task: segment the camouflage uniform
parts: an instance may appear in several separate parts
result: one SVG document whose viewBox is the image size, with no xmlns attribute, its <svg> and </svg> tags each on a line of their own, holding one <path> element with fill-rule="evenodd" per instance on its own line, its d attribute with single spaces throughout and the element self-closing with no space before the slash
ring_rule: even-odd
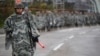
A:
<svg viewBox="0 0 100 56">
<path fill-rule="evenodd" d="M 7 20 L 5 22 L 4 27 L 6 34 L 6 40 L 5 38 L 6 42 L 5 44 L 6 46 L 5 45 L 6 49 L 8 49 L 10 45 L 11 43 L 12 45 L 12 56 L 33 56 L 36 45 L 36 42 L 31 41 L 32 36 L 31 38 L 29 35 L 29 27 L 27 26 L 25 16 L 27 15 L 22 14 L 24 15 L 18 15 L 14 13 L 14 14 L 7 18 Z M 39 34 L 35 26 L 33 20 L 33 18 L 30 14 L 30 16 L 28 16 L 30 22 L 31 28 L 31 32 L 33 37 L 36 38 L 40 35 Z"/>
</svg>

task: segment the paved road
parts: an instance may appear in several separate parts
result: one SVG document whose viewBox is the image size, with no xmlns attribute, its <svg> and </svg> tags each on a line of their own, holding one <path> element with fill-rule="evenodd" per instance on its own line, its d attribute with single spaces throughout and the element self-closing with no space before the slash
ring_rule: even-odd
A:
<svg viewBox="0 0 100 56">
<path fill-rule="evenodd" d="M 41 38 L 40 36 L 41 43 L 42 41 L 45 46 L 44 50 L 43 48 L 41 48 L 37 43 L 37 49 L 34 56 L 100 56 L 100 36 L 99 38 L 100 34 L 100 26 L 92 26 L 90 27 L 85 27 L 71 28 L 63 29 L 54 31 L 41 33 Z M 0 56 L 11 56 L 11 47 L 7 52 L 4 48 L 4 35 L 0 35 Z"/>
</svg>

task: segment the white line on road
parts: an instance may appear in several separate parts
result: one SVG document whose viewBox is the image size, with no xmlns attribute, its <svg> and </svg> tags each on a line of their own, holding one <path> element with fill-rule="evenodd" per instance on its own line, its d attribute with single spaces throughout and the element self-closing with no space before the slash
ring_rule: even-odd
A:
<svg viewBox="0 0 100 56">
<path fill-rule="evenodd" d="M 57 47 L 56 46 L 53 50 L 55 51 L 59 49 L 63 44 L 64 46 L 64 43 L 59 44 Z"/>
<path fill-rule="evenodd" d="M 74 35 L 72 35 L 68 38 L 70 39 L 74 38 Z"/>
</svg>

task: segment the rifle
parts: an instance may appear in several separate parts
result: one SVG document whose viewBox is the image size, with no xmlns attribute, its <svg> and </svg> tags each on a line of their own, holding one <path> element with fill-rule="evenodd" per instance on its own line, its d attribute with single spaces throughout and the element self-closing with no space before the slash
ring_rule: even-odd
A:
<svg viewBox="0 0 100 56">
<path fill-rule="evenodd" d="M 29 35 L 30 39 L 30 43 L 33 44 L 35 42 L 34 39 L 34 38 L 36 38 L 32 36 L 32 32 L 30 24 L 30 21 L 28 17 L 28 14 L 26 14 L 25 20 L 26 18 L 26 23 L 29 29 L 28 30 Z M 44 46 L 40 41 L 36 42 L 42 47 L 40 48 L 44 48 Z M 37 39 L 38 37 L 39 36 L 36 37 Z M 32 45 L 31 47 L 33 47 Z M 32 42 L 31 43 L 31 41 L 32 41 Z"/>
</svg>

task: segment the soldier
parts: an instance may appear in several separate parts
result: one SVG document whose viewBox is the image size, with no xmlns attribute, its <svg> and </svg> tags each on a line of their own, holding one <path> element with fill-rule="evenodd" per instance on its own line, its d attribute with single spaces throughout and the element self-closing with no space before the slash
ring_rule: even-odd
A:
<svg viewBox="0 0 100 56">
<path fill-rule="evenodd" d="M 6 34 L 5 42 L 6 40 L 5 44 L 5 48 L 8 50 L 10 46 L 11 43 L 12 47 L 12 56 L 33 56 L 35 50 L 36 44 L 37 41 L 38 43 L 38 37 L 40 36 L 35 26 L 33 21 L 33 17 L 31 15 L 29 16 L 24 13 L 25 14 L 21 13 L 24 11 L 24 7 L 22 3 L 17 3 L 19 4 L 15 4 L 15 13 L 11 15 L 11 16 L 7 18 L 5 22 L 4 27 Z"/>
<path fill-rule="evenodd" d="M 47 30 L 50 31 L 52 27 L 53 21 L 53 15 L 51 14 L 54 14 L 50 11 L 47 11 L 46 17 L 44 18 L 46 18 L 47 26 Z"/>
</svg>

